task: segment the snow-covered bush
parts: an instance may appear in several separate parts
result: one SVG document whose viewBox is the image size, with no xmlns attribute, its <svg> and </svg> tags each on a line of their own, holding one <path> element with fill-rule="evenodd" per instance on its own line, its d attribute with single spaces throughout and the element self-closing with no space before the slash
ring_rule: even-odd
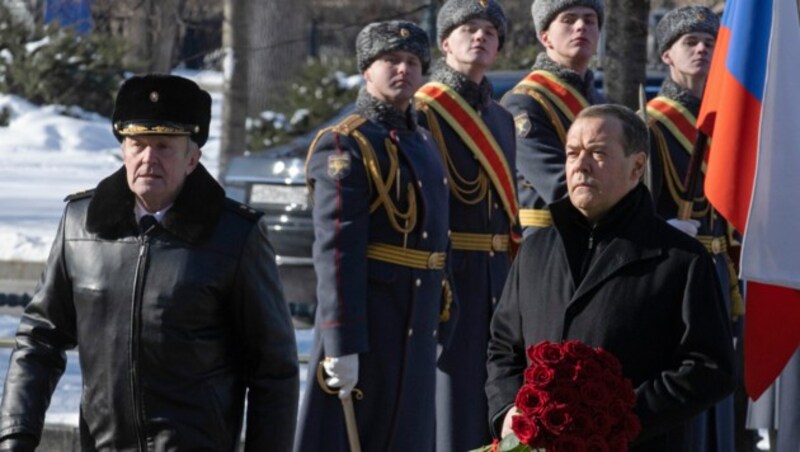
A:
<svg viewBox="0 0 800 452">
<path fill-rule="evenodd" d="M 297 136 L 313 130 L 347 104 L 354 101 L 360 85 L 360 76 L 347 76 L 356 73 L 355 59 L 342 59 L 310 60 L 284 89 L 284 102 L 269 111 L 263 112 L 256 118 L 250 118 L 247 123 L 248 147 L 251 151 L 260 151 L 269 147 L 285 143 Z"/>
<path fill-rule="evenodd" d="M 113 109 L 114 95 L 123 75 L 121 62 L 124 48 L 121 42 L 109 36 L 76 33 L 73 29 L 52 24 L 41 26 L 20 23 L 4 3 L 0 3 L 0 92 L 18 95 L 36 104 L 51 104 L 76 105 L 109 117 Z"/>
</svg>

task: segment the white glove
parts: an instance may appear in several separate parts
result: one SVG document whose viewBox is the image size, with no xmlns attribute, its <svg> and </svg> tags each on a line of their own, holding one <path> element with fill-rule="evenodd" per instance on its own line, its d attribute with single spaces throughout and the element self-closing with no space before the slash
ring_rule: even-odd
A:
<svg viewBox="0 0 800 452">
<path fill-rule="evenodd" d="M 513 432 L 512 427 L 512 420 L 515 415 L 521 414 L 519 410 L 518 410 L 516 406 L 512 406 L 507 412 L 504 419 L 501 431 L 501 439 L 504 438 Z"/>
<path fill-rule="evenodd" d="M 686 234 L 693 238 L 698 235 L 698 229 L 700 226 L 700 221 L 691 219 L 687 220 L 680 220 L 676 218 L 667 220 L 667 223 Z"/>
<path fill-rule="evenodd" d="M 340 400 L 350 396 L 357 383 L 359 366 L 358 354 L 352 354 L 339 357 L 326 357 L 323 362 L 324 371 L 331 377 L 326 379 L 326 384 L 333 388 L 340 388 L 339 395 Z"/>
</svg>

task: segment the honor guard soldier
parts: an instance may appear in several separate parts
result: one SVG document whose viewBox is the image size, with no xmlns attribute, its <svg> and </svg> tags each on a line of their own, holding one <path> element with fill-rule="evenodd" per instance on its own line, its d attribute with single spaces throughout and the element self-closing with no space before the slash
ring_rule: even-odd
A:
<svg viewBox="0 0 800 452">
<path fill-rule="evenodd" d="M 307 179 L 312 196 L 315 239 L 313 254 L 318 281 L 314 347 L 311 355 L 309 376 L 295 446 L 296 451 L 344 451 L 360 449 L 366 451 L 433 451 L 435 446 L 435 390 L 437 342 L 445 338 L 439 331 L 440 322 L 452 317 L 452 298 L 444 275 L 448 248 L 448 183 L 435 142 L 428 132 L 419 127 L 411 101 L 431 61 L 427 35 L 416 25 L 402 20 L 369 24 L 357 35 L 356 46 L 358 64 L 366 82 L 356 102 L 357 112 L 335 126 L 321 131 L 311 146 L 307 162 Z"/>
<path fill-rule="evenodd" d="M 8 370 L 0 413 L 0 451 L 33 451 L 40 438 L 49 401 L 66 364 L 66 349 L 79 347 L 82 382 L 80 413 L 80 450 L 91 451 L 240 451 L 243 423 L 246 429 L 244 451 L 290 450 L 296 425 L 299 384 L 296 342 L 288 307 L 284 300 L 273 250 L 267 239 L 267 221 L 259 212 L 226 198 L 223 189 L 200 163 L 201 149 L 209 135 L 211 96 L 190 80 L 165 74 L 130 77 L 119 89 L 113 115 L 113 132 L 121 143 L 122 167 L 89 191 L 69 196 L 48 261 L 36 292 L 22 316 Z"/>
<path fill-rule="evenodd" d="M 695 125 L 710 65 L 719 23 L 717 16 L 706 6 L 687 6 L 669 11 L 656 26 L 656 37 L 662 61 L 669 66 L 669 76 L 665 80 L 658 95 L 647 104 L 647 114 L 651 136 L 652 192 L 658 214 L 675 227 L 703 243 L 713 257 L 724 298 L 730 311 L 733 302 L 734 315 L 742 314 L 742 302 L 735 270 L 728 254 L 728 224 L 717 213 L 704 196 L 702 175 L 700 175 L 687 218 L 679 219 L 679 211 L 686 198 L 685 181 L 697 136 Z M 686 451 L 734 451 L 734 421 L 733 398 L 729 397 L 718 404 L 711 410 L 700 415 L 693 420 L 691 434 L 687 438 Z"/>
<path fill-rule="evenodd" d="M 472 450 L 491 441 L 486 415 L 488 410 L 484 387 L 486 379 L 486 350 L 493 307 L 499 298 L 511 263 L 509 248 L 514 238 L 512 228 L 516 228 L 517 210 L 515 171 L 515 138 L 513 117 L 492 98 L 492 85 L 484 75 L 494 62 L 506 36 L 507 20 L 499 3 L 494 0 L 450 0 L 441 7 L 437 21 L 438 43 L 444 57 L 435 67 L 430 81 L 417 92 L 416 99 L 422 125 L 432 133 L 440 150 L 449 182 L 453 281 L 459 303 L 459 317 L 451 347 L 443 351 L 438 360 L 436 403 L 437 452 Z"/>
<path fill-rule="evenodd" d="M 588 69 L 590 60 L 596 53 L 604 11 L 603 0 L 535 0 L 531 7 L 536 35 L 546 51 L 539 54 L 532 70 L 501 102 L 514 116 L 517 136 L 517 182 L 520 207 L 519 218 L 526 237 L 536 228 L 552 225 L 547 205 L 565 196 L 566 190 L 564 167 L 566 133 L 574 118 L 582 109 L 592 104 L 604 103 L 605 99 L 595 90 L 593 72 Z"/>
</svg>

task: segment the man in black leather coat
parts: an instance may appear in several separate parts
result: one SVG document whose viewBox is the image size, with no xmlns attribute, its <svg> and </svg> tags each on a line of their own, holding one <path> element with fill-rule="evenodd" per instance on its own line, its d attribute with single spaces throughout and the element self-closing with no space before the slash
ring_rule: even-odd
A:
<svg viewBox="0 0 800 452">
<path fill-rule="evenodd" d="M 21 319 L 0 405 L 0 450 L 32 451 L 40 439 L 46 409 L 53 391 L 65 367 L 65 350 L 79 346 L 83 385 L 80 420 L 82 450 L 234 450 L 240 440 L 246 399 L 247 403 L 246 450 L 290 450 L 296 422 L 298 390 L 297 353 L 291 320 L 283 296 L 265 222 L 258 213 L 230 199 L 199 162 L 210 119 L 210 96 L 191 81 L 180 77 L 150 75 L 128 79 L 118 93 L 113 120 L 114 132 L 121 144 L 124 167 L 99 183 L 96 189 L 69 196 L 40 285 Z"/>
</svg>

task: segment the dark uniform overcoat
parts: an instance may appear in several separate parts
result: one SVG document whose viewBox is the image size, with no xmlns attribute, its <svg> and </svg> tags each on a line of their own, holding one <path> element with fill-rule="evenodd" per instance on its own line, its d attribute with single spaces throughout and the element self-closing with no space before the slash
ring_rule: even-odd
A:
<svg viewBox="0 0 800 452">
<path fill-rule="evenodd" d="M 580 340 L 594 347 L 602 347 L 617 356 L 622 363 L 624 375 L 632 380 L 637 396 L 636 411 L 644 427 L 634 449 L 643 452 L 679 450 L 687 420 L 731 392 L 733 385 L 733 355 L 729 322 L 709 255 L 699 243 L 667 224 L 655 215 L 648 190 L 640 185 L 624 198 L 593 228 L 567 199 L 551 205 L 554 227 L 540 229 L 525 240 L 511 271 L 505 290 L 492 321 L 489 351 L 487 391 L 490 418 L 498 434 L 504 414 L 513 404 L 527 364 L 525 348 L 541 341 Z"/>
<path fill-rule="evenodd" d="M 486 172 L 472 151 L 439 113 L 422 102 L 419 117 L 423 126 L 430 129 L 427 113 L 432 115 L 443 140 L 450 190 L 450 228 L 454 238 L 461 233 L 480 234 L 486 237 L 505 236 L 506 250 L 459 250 L 458 242 L 454 240 L 452 256 L 452 275 L 459 302 L 459 317 L 450 348 L 442 353 L 438 361 L 437 384 L 437 451 L 462 451 L 474 449 L 491 441 L 486 418 L 487 405 L 483 388 L 486 380 L 486 352 L 489 334 L 489 323 L 494 306 L 500 297 L 511 262 L 508 247 L 512 224 L 495 187 L 487 178 Z M 485 77 L 480 86 L 441 62 L 430 78 L 454 89 L 483 121 L 501 149 L 511 171 L 511 178 L 515 173 L 515 138 L 513 120 L 510 114 L 491 98 L 491 85 Z M 467 193 L 479 184 L 469 184 L 464 181 L 480 181 L 487 188 Z"/>
<path fill-rule="evenodd" d="M 313 374 L 324 357 L 359 354 L 359 369 L 357 388 L 363 392 L 363 399 L 354 402 L 362 451 L 434 451 L 436 348 L 445 274 L 444 269 L 420 269 L 367 257 L 369 247 L 380 244 L 427 252 L 447 252 L 448 202 L 447 187 L 439 153 L 431 136 L 417 125 L 412 111 L 405 115 L 361 91 L 357 105 L 358 116 L 323 134 L 311 151 L 308 162 L 308 180 L 313 193 L 313 215 L 315 232 L 314 261 L 318 279 L 318 306 L 315 322 L 316 334 L 309 369 L 309 375 L 295 447 L 296 451 L 349 451 L 341 403 L 336 395 L 326 394 Z M 362 149 L 354 137 L 353 129 L 371 143 L 382 181 L 369 174 Z M 406 233 L 401 233 L 389 218 L 408 212 L 411 204 L 416 205 L 416 225 Z M 378 186 L 387 181 L 390 204 L 380 201 Z M 391 163 L 389 144 L 396 150 L 396 166 Z"/>
</svg>

